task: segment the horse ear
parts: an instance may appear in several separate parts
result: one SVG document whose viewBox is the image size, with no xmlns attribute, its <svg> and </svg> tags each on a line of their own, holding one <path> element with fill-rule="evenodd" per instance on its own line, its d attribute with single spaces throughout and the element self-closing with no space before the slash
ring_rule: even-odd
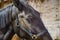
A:
<svg viewBox="0 0 60 40">
<path fill-rule="evenodd" d="M 19 0 L 12 0 L 13 4 L 17 7 L 19 3 Z"/>
<path fill-rule="evenodd" d="M 14 3 L 15 7 L 17 7 L 19 11 L 22 11 L 23 9 L 23 5 L 18 1 L 20 0 L 13 0 L 13 5 Z"/>
</svg>

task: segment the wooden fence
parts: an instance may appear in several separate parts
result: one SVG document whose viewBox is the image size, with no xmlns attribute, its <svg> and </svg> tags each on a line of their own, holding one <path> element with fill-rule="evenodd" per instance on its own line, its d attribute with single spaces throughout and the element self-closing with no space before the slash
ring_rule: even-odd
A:
<svg viewBox="0 0 60 40">
<path fill-rule="evenodd" d="M 0 8 L 2 8 L 6 6 L 6 5 L 11 3 L 13 1 L 11 0 L 0 0 Z"/>
</svg>

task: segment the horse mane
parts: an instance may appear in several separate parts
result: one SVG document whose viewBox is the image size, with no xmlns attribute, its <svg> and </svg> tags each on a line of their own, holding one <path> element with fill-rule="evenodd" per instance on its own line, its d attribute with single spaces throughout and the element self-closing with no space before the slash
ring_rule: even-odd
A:
<svg viewBox="0 0 60 40">
<path fill-rule="evenodd" d="M 18 1 L 20 0 L 13 0 L 13 4 L 17 7 L 20 12 L 24 11 L 23 10 L 23 5 Z"/>
</svg>

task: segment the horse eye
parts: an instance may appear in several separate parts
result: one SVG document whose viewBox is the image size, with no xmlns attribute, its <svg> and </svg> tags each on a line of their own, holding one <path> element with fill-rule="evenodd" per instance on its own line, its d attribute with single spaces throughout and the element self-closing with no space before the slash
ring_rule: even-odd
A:
<svg viewBox="0 0 60 40">
<path fill-rule="evenodd" d="M 19 16 L 22 18 L 24 18 L 24 16 Z"/>
<path fill-rule="evenodd" d="M 30 21 L 31 20 L 27 19 L 26 20 L 30 23 Z"/>
</svg>

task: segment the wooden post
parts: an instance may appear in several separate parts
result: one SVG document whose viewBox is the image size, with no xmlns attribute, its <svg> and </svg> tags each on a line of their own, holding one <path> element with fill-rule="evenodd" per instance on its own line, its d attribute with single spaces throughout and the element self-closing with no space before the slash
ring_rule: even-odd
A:
<svg viewBox="0 0 60 40">
<path fill-rule="evenodd" d="M 8 0 L 8 3 L 11 3 L 12 1 L 13 0 Z"/>
<path fill-rule="evenodd" d="M 0 0 L 0 8 L 4 7 L 4 0 Z"/>
<path fill-rule="evenodd" d="M 4 0 L 4 6 L 8 5 L 8 0 Z"/>
<path fill-rule="evenodd" d="M 0 9 L 1 7 L 1 0 L 0 1 Z"/>
</svg>

